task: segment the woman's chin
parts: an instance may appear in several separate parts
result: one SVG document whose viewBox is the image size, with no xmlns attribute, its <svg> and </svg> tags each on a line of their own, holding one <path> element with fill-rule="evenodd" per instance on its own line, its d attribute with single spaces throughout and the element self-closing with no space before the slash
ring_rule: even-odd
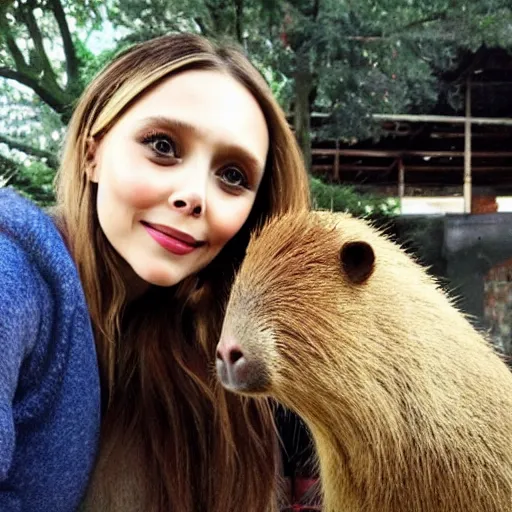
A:
<svg viewBox="0 0 512 512">
<path fill-rule="evenodd" d="M 153 285 L 161 287 L 171 287 L 178 284 L 189 276 L 195 272 L 185 272 L 180 269 L 172 269 L 156 266 L 151 268 L 149 266 L 140 269 L 134 268 L 134 270 L 138 277 L 146 286 Z"/>
</svg>

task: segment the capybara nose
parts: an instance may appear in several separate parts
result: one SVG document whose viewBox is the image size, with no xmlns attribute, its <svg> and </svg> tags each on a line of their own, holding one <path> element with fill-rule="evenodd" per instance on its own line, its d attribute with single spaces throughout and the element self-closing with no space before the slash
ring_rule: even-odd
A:
<svg viewBox="0 0 512 512">
<path fill-rule="evenodd" d="M 217 347 L 216 358 L 216 367 L 218 376 L 224 386 L 233 389 L 238 389 L 245 387 L 247 378 L 250 373 L 250 362 L 241 347 L 235 340 L 230 338 L 221 340 Z"/>
<path fill-rule="evenodd" d="M 264 392 L 270 387 L 270 376 L 268 370 L 266 359 L 253 350 L 241 346 L 236 339 L 230 336 L 222 336 L 217 348 L 216 355 L 216 364 L 217 376 L 224 387 L 232 391 L 245 392 Z"/>
<path fill-rule="evenodd" d="M 216 353 L 217 360 L 221 360 L 225 364 L 231 365 L 235 365 L 240 360 L 244 359 L 244 355 L 242 350 L 240 346 L 233 342 L 229 342 L 225 343 L 220 343 L 217 348 L 217 355 Z"/>
</svg>

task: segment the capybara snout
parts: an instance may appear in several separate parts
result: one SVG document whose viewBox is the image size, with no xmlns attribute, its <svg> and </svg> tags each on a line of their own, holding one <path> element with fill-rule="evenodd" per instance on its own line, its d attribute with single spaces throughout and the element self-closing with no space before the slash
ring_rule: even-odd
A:
<svg viewBox="0 0 512 512">
<path fill-rule="evenodd" d="M 267 391 L 269 384 L 269 377 L 264 358 L 255 356 L 250 350 L 241 348 L 231 336 L 224 336 L 218 345 L 216 355 L 216 361 L 217 373 L 225 388 L 241 393 L 246 392 L 253 394 Z"/>
</svg>

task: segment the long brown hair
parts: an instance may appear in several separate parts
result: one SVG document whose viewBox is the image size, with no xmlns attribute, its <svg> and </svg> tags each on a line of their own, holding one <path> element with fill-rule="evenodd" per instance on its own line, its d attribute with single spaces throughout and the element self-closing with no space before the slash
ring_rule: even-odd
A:
<svg viewBox="0 0 512 512">
<path fill-rule="evenodd" d="M 196 35 L 180 34 L 161 37 L 137 45 L 122 53 L 95 78 L 78 102 L 69 126 L 57 182 L 58 209 L 66 231 L 66 237 L 81 276 L 92 318 L 105 397 L 105 412 L 102 431 L 102 451 L 128 448 L 132 442 L 140 447 L 139 465 L 143 468 L 140 492 L 145 495 L 144 510 L 231 512 L 272 510 L 276 465 L 273 423 L 270 407 L 266 401 L 241 398 L 224 392 L 216 382 L 212 369 L 225 304 L 234 273 L 242 260 L 250 232 L 270 216 L 278 213 L 301 210 L 310 206 L 307 175 L 294 137 L 283 114 L 262 77 L 239 49 L 218 46 Z M 99 225 L 95 207 L 97 188 L 86 175 L 88 140 L 101 138 L 130 106 L 159 82 L 187 69 L 218 69 L 229 73 L 241 82 L 256 98 L 265 116 L 269 131 L 270 145 L 266 169 L 251 215 L 241 230 L 205 270 L 170 288 L 154 287 L 127 306 L 125 285 L 120 273 L 121 259 L 108 242 Z M 123 492 L 112 488 L 108 492 Z"/>
</svg>

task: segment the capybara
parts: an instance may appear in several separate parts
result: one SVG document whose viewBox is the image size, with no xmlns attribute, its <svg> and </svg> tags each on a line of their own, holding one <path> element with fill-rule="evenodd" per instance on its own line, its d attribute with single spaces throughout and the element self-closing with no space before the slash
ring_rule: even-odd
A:
<svg viewBox="0 0 512 512">
<path fill-rule="evenodd" d="M 232 289 L 217 350 L 217 374 L 224 386 L 235 393 L 269 396 L 301 415 L 311 430 L 318 457 L 325 512 L 512 512 L 512 374 L 490 345 L 418 263 L 368 223 L 345 214 L 309 212 L 302 215 L 286 216 L 270 221 L 252 239 Z"/>
</svg>

